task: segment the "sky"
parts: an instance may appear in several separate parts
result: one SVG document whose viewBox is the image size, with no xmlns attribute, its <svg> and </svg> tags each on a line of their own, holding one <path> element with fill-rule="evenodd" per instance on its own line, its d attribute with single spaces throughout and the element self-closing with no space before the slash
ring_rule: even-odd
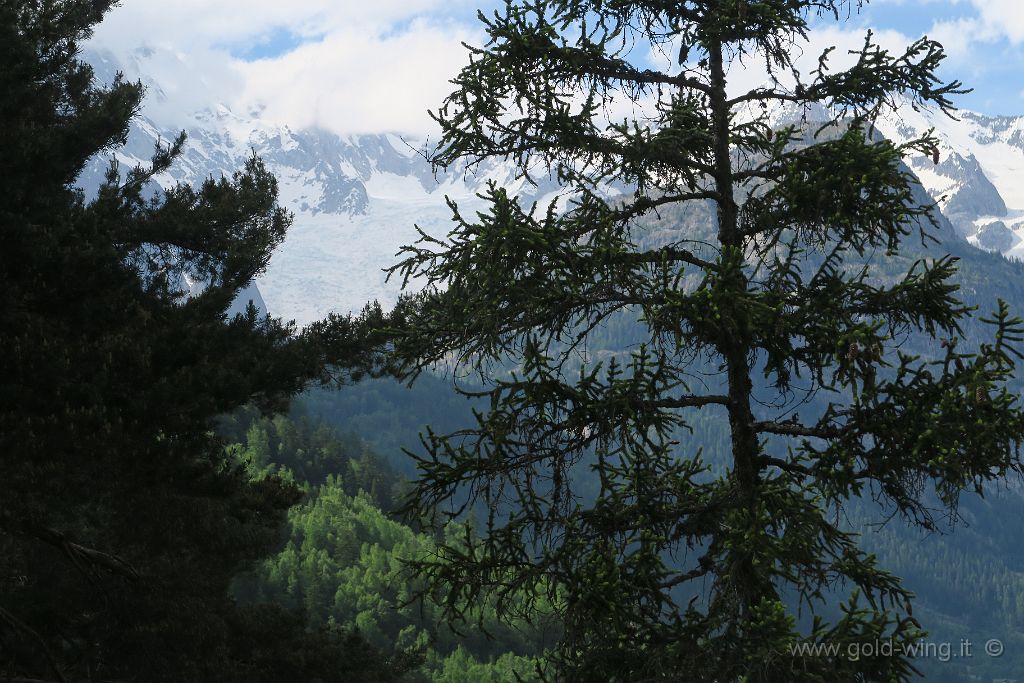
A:
<svg viewBox="0 0 1024 683">
<path fill-rule="evenodd" d="M 437 108 L 452 88 L 449 81 L 469 59 L 462 43 L 481 45 L 484 35 L 476 15 L 478 8 L 488 12 L 505 3 L 490 0 L 178 0 L 123 0 L 97 29 L 89 47 L 113 52 L 131 78 L 143 73 L 159 83 L 162 97 L 150 96 L 145 113 L 173 128 L 197 110 L 220 102 L 241 115 L 256 111 L 263 119 L 297 128 L 316 126 L 342 134 L 391 132 L 417 136 L 428 135 L 434 128 L 426 110 Z M 943 43 L 949 56 L 942 73 L 945 79 L 959 79 L 975 91 L 956 100 L 959 107 L 987 114 L 1024 115 L 1024 12 L 1019 11 L 1020 0 L 874 0 L 840 24 L 832 20 L 815 25 L 806 53 L 809 59 L 830 44 L 845 50 L 860 46 L 866 29 L 874 30 L 883 46 L 896 49 L 926 34 Z M 761 78 L 752 68 L 749 73 L 731 73 L 740 82 L 758 83 Z"/>
</svg>

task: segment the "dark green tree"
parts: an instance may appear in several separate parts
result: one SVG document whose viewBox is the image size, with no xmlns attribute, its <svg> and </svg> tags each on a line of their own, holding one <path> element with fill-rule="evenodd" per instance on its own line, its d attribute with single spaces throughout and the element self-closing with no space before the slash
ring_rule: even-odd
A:
<svg viewBox="0 0 1024 683">
<path fill-rule="evenodd" d="M 0 0 L 0 209 L 0 677 L 10 681 L 168 681 L 389 680 L 393 669 L 358 637 L 329 631 L 308 635 L 300 619 L 272 608 L 239 609 L 228 596 L 233 575 L 274 549 L 286 509 L 300 498 L 297 489 L 273 477 L 253 481 L 213 435 L 213 418 L 252 401 L 267 410 L 280 408 L 309 381 L 328 379 L 334 360 L 352 369 L 364 366 L 354 320 L 336 319 L 301 334 L 271 318 L 260 319 L 253 310 L 228 320 L 225 312 L 236 295 L 264 268 L 291 220 L 277 204 L 275 180 L 255 157 L 233 177 L 160 191 L 152 179 L 171 164 L 184 143 L 183 137 L 156 151 L 151 166 L 120 173 L 115 165 L 95 198 L 87 200 L 73 185 L 90 157 L 122 145 L 142 96 L 142 86 L 119 79 L 106 88 L 95 85 L 91 68 L 77 59 L 78 44 L 114 3 L 104 0 Z M 209 284 L 193 297 L 185 294 L 185 278 Z M 345 356 L 325 354 L 323 340 Z"/>
<path fill-rule="evenodd" d="M 399 350 L 408 377 L 440 363 L 476 374 L 490 403 L 473 429 L 446 436 L 428 433 L 411 511 L 486 505 L 492 512 L 479 542 L 440 550 L 438 560 L 417 564 L 458 620 L 484 592 L 504 597 L 534 590 L 559 607 L 565 634 L 551 660 L 556 678 L 583 681 L 906 681 L 914 668 L 900 648 L 921 635 L 905 590 L 842 526 L 842 506 L 855 497 L 871 496 L 912 522 L 930 527 L 956 511 L 958 495 L 1020 470 L 1019 448 L 1024 422 L 1017 396 L 1009 391 L 1022 326 L 1001 303 L 991 322 L 992 341 L 966 352 L 956 339 L 971 310 L 956 299 L 955 258 L 909 259 L 899 253 L 938 234 L 931 207 L 900 160 L 910 152 L 936 154 L 930 134 L 897 146 L 873 131 L 876 117 L 904 105 L 950 111 L 961 84 L 937 79 L 944 49 L 926 38 L 892 54 L 867 37 L 847 69 L 832 69 L 828 50 L 807 75 L 793 65 L 812 20 L 840 16 L 861 4 L 836 0 L 513 0 L 483 21 L 489 38 L 454 81 L 457 89 L 434 115 L 443 132 L 432 159 L 438 165 L 510 160 L 527 179 L 547 172 L 565 187 L 569 207 L 525 206 L 492 184 L 484 211 L 465 217 L 453 202 L 454 226 L 445 238 L 423 235 L 392 272 L 430 283 L 398 308 Z M 719 467 L 705 459 L 686 427 L 710 415 L 728 421 L 728 461 Z M 639 342 L 618 354 L 594 345 L 603 328 L 627 320 Z M 742 64 L 764 65 L 770 74 L 763 87 L 735 93 L 727 75 Z M 913 356 L 899 345 L 914 333 L 935 341 L 931 358 Z M 691 232 L 649 228 L 658 214 L 698 226 Z M 877 640 L 891 643 L 895 656 L 856 656 Z M 668 56 L 662 69 L 640 66 L 648 49 Z M 583 496 L 575 485 L 587 477 L 598 481 L 597 495 Z M 829 118 L 821 127 L 800 121 L 809 109 Z M 834 619 L 821 616 L 835 599 L 843 602 Z M 797 114 L 791 126 L 778 123 L 784 107 Z M 835 648 L 801 653 L 799 647 L 816 643 Z M 633 119 L 612 116 L 632 106 Z"/>
</svg>

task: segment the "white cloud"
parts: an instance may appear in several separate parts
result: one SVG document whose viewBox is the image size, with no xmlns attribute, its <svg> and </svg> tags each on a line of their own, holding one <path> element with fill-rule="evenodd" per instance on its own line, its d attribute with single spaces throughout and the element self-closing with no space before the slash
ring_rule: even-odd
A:
<svg viewBox="0 0 1024 683">
<path fill-rule="evenodd" d="M 929 37 L 942 44 L 950 60 L 954 62 L 959 66 L 970 57 L 975 57 L 976 43 L 988 32 L 977 18 L 967 17 L 954 20 L 935 22 L 928 33 Z M 972 59 L 968 61 L 976 61 Z"/>
<path fill-rule="evenodd" d="M 830 54 L 827 64 L 829 70 L 833 72 L 849 68 L 856 62 L 857 54 L 863 47 L 868 27 L 857 25 L 823 24 L 810 29 L 807 40 L 794 43 L 790 49 L 790 56 L 803 81 L 812 80 L 811 72 L 817 69 L 820 56 L 828 47 L 836 47 Z M 769 83 L 769 74 L 761 54 L 749 54 L 742 59 L 733 59 L 727 73 L 730 95 L 736 96 Z M 899 54 L 913 42 L 912 38 L 898 31 L 874 29 L 871 41 L 894 54 Z M 674 56 L 679 49 L 675 47 L 661 52 L 653 52 L 648 56 L 654 64 L 661 68 L 666 68 L 666 55 Z M 786 87 L 793 87 L 796 83 L 789 72 L 778 72 L 774 75 Z"/>
<path fill-rule="evenodd" d="M 356 30 L 334 31 L 321 41 L 304 45 L 281 57 L 237 64 L 247 86 L 240 101 L 262 105 L 267 117 L 301 127 L 314 125 L 342 132 L 371 132 L 390 131 L 421 134 L 433 128 L 426 109 L 436 109 L 453 88 L 448 82 L 468 60 L 461 41 L 476 42 L 480 39 L 466 27 L 456 24 L 439 24 L 417 19 L 404 31 L 383 36 L 366 34 Z"/>
<path fill-rule="evenodd" d="M 1024 11 L 1020 0 L 873 0 L 873 5 L 895 4 L 900 5 L 945 5 L 948 9 L 954 6 L 974 8 L 974 14 L 961 16 L 955 19 L 935 21 L 929 34 L 941 42 L 951 55 L 966 55 L 977 42 L 992 42 L 1005 39 L 1015 45 L 1024 42 Z M 935 11 L 922 8 L 922 12 L 926 15 Z"/>
<path fill-rule="evenodd" d="M 318 125 L 340 133 L 391 131 L 421 136 L 434 130 L 425 110 L 437 108 L 453 87 L 448 82 L 468 60 L 461 41 L 479 45 L 483 34 L 471 11 L 479 4 L 495 5 L 497 0 L 226 0 L 175 0 L 125 0 L 98 28 L 94 43 L 113 52 L 131 68 L 133 50 L 144 44 L 164 51 L 173 59 L 149 58 L 135 72 L 152 77 L 166 97 L 152 91 L 145 111 L 167 127 L 183 126 L 195 110 L 221 101 L 240 113 L 259 106 L 269 120 L 296 126 Z M 980 86 L 986 69 L 991 67 L 977 51 L 997 41 L 1024 42 L 1024 13 L 1017 9 L 1021 0 L 873 0 L 881 18 L 886 5 L 919 6 L 922 28 L 947 47 L 950 72 Z M 814 68 L 822 48 L 838 45 L 831 64 L 837 69 L 850 60 L 846 53 L 861 47 L 867 19 L 855 14 L 848 24 L 820 24 L 811 31 L 809 43 L 799 46 L 798 68 L 805 75 Z M 282 32 L 296 38 L 300 45 L 284 54 L 248 62 L 235 56 Z M 734 64 L 730 73 L 733 92 L 763 84 L 766 74 L 762 65 L 751 59 L 746 65 Z M 900 24 L 900 30 L 876 31 L 876 40 L 889 49 L 898 50 L 924 31 Z M 945 21 L 933 21 L 941 6 L 971 10 L 975 14 Z M 615 104 L 611 117 L 628 113 Z"/>
<path fill-rule="evenodd" d="M 340 133 L 392 131 L 423 136 L 433 125 L 425 111 L 439 106 L 452 87 L 448 82 L 468 60 L 460 41 L 480 42 L 478 25 L 425 17 L 472 6 L 474 0 L 376 0 L 367 3 L 350 0 L 220 0 L 180 0 L 172 3 L 149 0 L 126 0 L 97 27 L 92 46 L 112 52 L 132 77 L 147 76 L 160 88 L 152 88 L 144 111 L 166 126 L 180 126 L 199 108 L 222 102 L 238 112 L 260 107 L 266 119 L 295 126 L 318 125 Z M 250 62 L 232 56 L 282 30 L 298 37 L 302 44 L 282 55 Z M 157 55 L 139 60 L 138 47 L 154 47 Z"/>
<path fill-rule="evenodd" d="M 283 27 L 299 35 L 316 36 L 347 29 L 380 30 L 392 24 L 446 6 L 445 0 L 375 0 L 371 2 L 358 2 L 351 0 L 291 0 L 284 2 L 269 0 L 177 0 L 173 2 L 161 2 L 157 0 L 126 0 L 110 14 L 98 28 L 97 39 L 107 46 L 130 46 L 139 42 L 173 46 L 178 49 L 229 44 L 256 38 L 277 27 Z M 456 5 L 468 0 L 455 0 Z"/>
<path fill-rule="evenodd" d="M 983 38 L 994 36 L 1006 38 L 1016 45 L 1024 40 L 1024 14 L 1020 0 L 970 0 L 979 13 L 980 22 L 984 29 Z"/>
</svg>

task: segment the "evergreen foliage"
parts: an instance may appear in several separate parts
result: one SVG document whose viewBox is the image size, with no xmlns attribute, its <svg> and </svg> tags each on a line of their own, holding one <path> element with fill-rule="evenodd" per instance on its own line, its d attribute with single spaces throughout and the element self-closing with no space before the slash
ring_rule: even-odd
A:
<svg viewBox="0 0 1024 683">
<path fill-rule="evenodd" d="M 387 512 L 397 507 L 396 501 L 401 498 L 405 483 L 387 462 L 378 457 L 367 442 L 353 434 L 341 435 L 324 421 L 304 416 L 292 417 L 281 415 L 262 417 L 250 406 L 220 421 L 217 432 L 230 444 L 229 449 L 235 459 L 245 463 L 253 477 L 281 476 L 297 483 L 306 489 L 324 484 L 331 475 L 340 476 L 345 483 L 344 491 L 353 497 L 362 490 L 370 496 L 375 506 Z"/>
<path fill-rule="evenodd" d="M 510 625 L 500 622 L 493 604 L 477 604 L 478 623 L 456 632 L 444 627 L 441 612 L 435 605 L 419 606 L 412 599 L 419 584 L 411 577 L 404 561 L 430 557 L 438 543 L 434 537 L 416 532 L 382 511 L 396 508 L 402 496 L 391 469 L 359 439 L 339 435 L 321 423 L 306 419 L 291 420 L 280 417 L 252 421 L 240 442 L 232 445 L 233 454 L 259 471 L 276 471 L 293 479 L 307 491 L 307 500 L 288 511 L 288 539 L 277 553 L 235 580 L 233 592 L 244 605 L 267 601 L 306 613 L 310 624 L 358 634 L 399 661 L 421 663 L 402 680 L 442 683 L 497 681 L 532 680 L 535 660 L 557 628 L 545 630 L 522 623 Z M 441 536 L 450 543 L 459 543 L 467 528 L 462 524 L 452 524 Z M 324 467 L 313 469 L 302 465 L 313 451 L 331 456 L 319 458 Z M 247 422 L 244 412 L 234 418 L 239 427 Z M 292 470 L 287 463 L 298 463 L 300 468 Z"/>
<path fill-rule="evenodd" d="M 96 198 L 88 201 L 73 184 L 89 158 L 124 143 L 131 118 L 140 106 L 142 87 L 119 78 L 107 88 L 95 85 L 91 68 L 77 59 L 78 45 L 113 4 L 104 0 L 0 0 L 0 172 L 5 188 L 0 201 L 0 673 L 7 680 L 84 681 L 279 681 L 284 670 L 298 680 L 385 681 L 398 672 L 360 638 L 332 632 L 307 633 L 301 621 L 275 607 L 239 610 L 227 593 L 233 575 L 273 550 L 287 509 L 302 496 L 297 488 L 273 476 L 253 480 L 212 433 L 214 418 L 249 402 L 277 410 L 311 380 L 329 379 L 327 361 L 364 368 L 356 320 L 332 319 L 300 335 L 274 319 L 258 319 L 254 309 L 228 321 L 225 314 L 234 297 L 264 268 L 291 221 L 276 202 L 276 182 L 256 157 L 231 177 L 162 190 L 153 182 L 173 161 L 185 142 L 183 136 L 156 150 L 150 167 L 121 170 L 114 164 Z M 348 356 L 326 356 L 323 340 Z"/>
<path fill-rule="evenodd" d="M 936 238 L 936 223 L 901 160 L 912 151 L 934 154 L 936 141 L 928 135 L 897 147 L 872 129 L 878 113 L 904 104 L 950 110 L 960 83 L 940 83 L 941 45 L 923 38 L 896 55 L 879 47 L 869 34 L 848 69 L 832 69 L 828 50 L 810 75 L 796 72 L 790 54 L 813 16 L 838 16 L 856 4 L 835 0 L 698 0 L 685 2 L 554 0 L 512 0 L 484 21 L 489 39 L 455 80 L 456 90 L 434 116 L 443 130 L 434 163 L 512 159 L 525 177 L 548 171 L 568 188 L 569 208 L 522 206 L 501 188 L 490 186 L 487 210 L 465 217 L 453 201 L 454 227 L 444 239 L 423 234 L 392 272 L 431 283 L 423 294 L 407 297 L 396 311 L 397 348 L 407 379 L 441 363 L 474 372 L 486 403 L 473 429 L 425 435 L 420 477 L 405 511 L 458 515 L 466 498 L 491 510 L 482 538 L 441 546 L 438 559 L 413 563 L 455 622 L 482 595 L 530 597 L 558 607 L 565 633 L 551 661 L 554 678 L 584 681 L 898 681 L 913 675 L 913 663 L 899 652 L 922 635 L 901 582 L 862 550 L 839 513 L 848 502 L 870 496 L 911 522 L 929 529 L 956 512 L 960 494 L 1022 469 L 1018 454 L 1024 419 L 1016 394 L 1009 391 L 1024 327 L 1002 302 L 986 322 L 990 333 L 972 350 L 958 337 L 972 310 L 957 299 L 956 258 L 899 259 L 904 242 Z M 688 434 L 700 410 L 729 422 L 728 467 L 712 468 Z M 657 241 L 642 229 L 643 220 L 677 206 L 707 215 L 701 235 Z M 607 322 L 619 325 L 630 316 L 642 336 L 625 354 L 597 354 L 591 342 Z M 876 640 L 891 640 L 896 657 L 798 656 L 799 644 L 829 643 L 840 653 Z M 766 64 L 773 80 L 747 93 L 729 91 L 728 67 L 745 59 Z M 838 617 L 799 627 L 787 600 L 815 613 L 838 590 L 850 592 Z M 772 113 L 782 105 L 828 112 L 829 124 L 773 126 Z M 633 46 L 669 52 L 672 65 L 660 71 L 629 62 Z M 938 358 L 923 358 L 900 348 L 910 334 L 932 339 Z M 599 480 L 597 496 L 582 496 L 573 485 L 586 468 Z M 619 121 L 604 114 L 623 101 L 648 115 Z"/>
</svg>

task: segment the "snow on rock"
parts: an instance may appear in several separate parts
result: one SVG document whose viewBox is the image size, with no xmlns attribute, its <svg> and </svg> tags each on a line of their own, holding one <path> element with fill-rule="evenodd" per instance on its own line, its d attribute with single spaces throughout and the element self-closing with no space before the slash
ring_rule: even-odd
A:
<svg viewBox="0 0 1024 683">
<path fill-rule="evenodd" d="M 992 221 L 981 226 L 969 241 L 981 248 L 992 251 L 1006 252 L 1011 250 L 1016 245 L 1021 242 L 1021 238 L 1016 235 L 1003 221 Z"/>
<path fill-rule="evenodd" d="M 973 236 L 981 229 L 999 222 L 1016 237 L 1011 241 L 999 226 L 987 228 L 983 248 L 996 249 L 1015 256 L 1024 254 L 1024 183 L 1019 182 L 1024 176 L 1024 117 L 994 117 L 963 111 L 951 117 L 935 109 L 915 108 L 908 103 L 894 111 L 884 112 L 877 122 L 877 131 L 898 145 L 931 132 L 938 140 L 939 158 L 917 153 L 907 158 L 907 164 L 942 213 L 962 236 L 978 246 L 983 244 Z M 828 119 L 830 114 L 818 105 L 807 109 L 787 104 L 776 107 L 772 116 L 776 125 L 805 121 L 815 122 Z"/>
<path fill-rule="evenodd" d="M 958 112 L 954 119 L 939 112 L 905 106 L 881 118 L 878 126 L 883 134 L 898 143 L 922 135 L 932 128 L 939 143 L 939 163 L 920 154 L 909 160 L 910 166 L 943 212 L 963 235 L 972 235 L 980 228 L 1000 220 L 1015 234 L 1020 231 L 1019 221 L 1007 220 L 1013 212 L 1024 210 L 1024 189 L 1019 181 L 1024 175 L 1024 117 L 991 117 L 969 112 Z M 1006 239 L 997 239 L 989 244 L 1006 244 Z"/>
</svg>

